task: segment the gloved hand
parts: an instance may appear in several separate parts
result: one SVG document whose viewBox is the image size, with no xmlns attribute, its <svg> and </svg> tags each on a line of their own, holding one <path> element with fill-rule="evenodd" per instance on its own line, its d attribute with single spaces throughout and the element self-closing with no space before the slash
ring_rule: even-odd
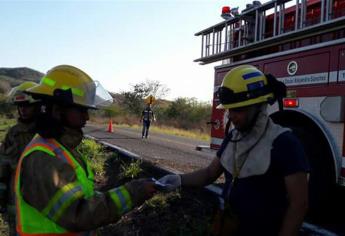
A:
<svg viewBox="0 0 345 236">
<path fill-rule="evenodd" d="M 152 197 L 155 192 L 157 192 L 154 182 L 152 179 L 147 179 L 143 178 L 141 179 L 137 179 L 129 182 L 125 184 L 125 188 L 127 189 L 131 196 L 133 205 L 135 206 L 140 205 L 146 200 Z"/>
<path fill-rule="evenodd" d="M 170 174 L 163 177 L 158 180 L 161 184 L 165 185 L 166 192 L 167 191 L 171 191 L 175 190 L 180 187 L 181 187 L 181 177 L 180 175 Z"/>
</svg>

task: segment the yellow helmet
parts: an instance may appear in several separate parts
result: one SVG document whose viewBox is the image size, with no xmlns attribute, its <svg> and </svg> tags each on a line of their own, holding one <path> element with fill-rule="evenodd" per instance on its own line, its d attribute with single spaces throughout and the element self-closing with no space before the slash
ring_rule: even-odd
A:
<svg viewBox="0 0 345 236">
<path fill-rule="evenodd" d="M 11 89 L 11 90 L 8 95 L 8 98 L 9 102 L 16 104 L 23 103 L 27 103 L 32 104 L 38 102 L 38 100 L 33 99 L 31 96 L 23 92 L 25 91 L 28 89 L 29 89 L 38 85 L 37 83 L 29 81 L 26 81 L 15 87 Z"/>
<path fill-rule="evenodd" d="M 274 99 L 274 95 L 272 89 L 268 84 L 268 79 L 260 70 L 253 66 L 249 65 L 243 65 L 234 68 L 227 73 L 224 77 L 221 86 L 218 91 L 219 101 L 220 99 L 220 105 L 217 106 L 218 109 L 228 109 L 242 107 L 265 102 L 270 102 Z"/>
<path fill-rule="evenodd" d="M 112 98 L 108 92 L 104 90 L 100 83 L 91 79 L 91 77 L 81 70 L 75 67 L 68 65 L 60 65 L 49 70 L 45 76 L 41 80 L 39 85 L 27 90 L 27 92 L 43 99 L 48 99 L 63 103 L 64 104 L 73 104 L 89 108 L 95 108 L 99 105 L 108 105 L 112 102 Z"/>
</svg>

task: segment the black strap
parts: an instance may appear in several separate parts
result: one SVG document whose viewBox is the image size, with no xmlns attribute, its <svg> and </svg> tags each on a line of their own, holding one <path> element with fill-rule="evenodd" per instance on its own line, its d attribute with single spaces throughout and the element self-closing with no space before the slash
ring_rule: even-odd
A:
<svg viewBox="0 0 345 236">
<path fill-rule="evenodd" d="M 271 88 L 266 85 L 264 86 L 254 90 L 235 93 L 230 89 L 226 87 L 220 87 L 218 90 L 218 94 L 220 102 L 220 103 L 225 105 L 230 104 L 242 102 L 251 99 L 266 95 L 273 92 Z"/>
</svg>

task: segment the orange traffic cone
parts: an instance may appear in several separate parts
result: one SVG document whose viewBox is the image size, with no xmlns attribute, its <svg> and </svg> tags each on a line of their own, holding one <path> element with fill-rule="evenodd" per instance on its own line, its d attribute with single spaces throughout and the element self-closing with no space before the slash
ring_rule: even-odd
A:
<svg viewBox="0 0 345 236">
<path fill-rule="evenodd" d="M 111 133 L 113 132 L 113 128 L 112 121 L 110 118 L 108 126 L 108 132 Z"/>
</svg>

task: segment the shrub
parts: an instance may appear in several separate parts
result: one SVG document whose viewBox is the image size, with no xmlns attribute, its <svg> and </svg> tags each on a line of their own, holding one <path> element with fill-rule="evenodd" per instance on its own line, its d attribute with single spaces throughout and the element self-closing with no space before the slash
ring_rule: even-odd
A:
<svg viewBox="0 0 345 236">
<path fill-rule="evenodd" d="M 161 209 L 169 207 L 170 203 L 171 202 L 176 200 L 177 199 L 181 199 L 181 195 L 180 192 L 176 191 L 166 194 L 164 193 L 160 193 L 156 194 L 150 199 L 146 201 L 146 205 L 151 208 L 157 211 L 161 210 Z"/>
<path fill-rule="evenodd" d="M 96 143 L 94 140 L 88 139 L 84 139 L 81 143 L 77 148 L 77 150 L 83 157 L 87 159 L 90 164 L 96 175 L 103 176 L 104 176 L 105 172 L 104 167 L 105 157 L 106 155 L 101 144 Z"/>
<path fill-rule="evenodd" d="M 161 115 L 168 121 L 168 124 L 171 124 L 177 128 L 188 129 L 186 130 L 194 129 L 207 130 L 206 122 L 210 120 L 211 114 L 211 106 L 210 104 L 198 102 L 195 98 L 179 98 L 174 101 L 163 111 Z"/>
<path fill-rule="evenodd" d="M 83 139 L 81 143 L 78 147 L 78 151 L 85 157 L 91 160 L 92 159 L 96 158 L 99 156 L 105 156 L 102 146 L 93 140 L 91 139 Z"/>
<path fill-rule="evenodd" d="M 121 176 L 125 178 L 133 178 L 131 179 L 138 177 L 139 174 L 143 171 L 140 165 L 141 165 L 141 160 L 137 160 L 129 163 L 122 163 L 121 166 Z"/>
</svg>

